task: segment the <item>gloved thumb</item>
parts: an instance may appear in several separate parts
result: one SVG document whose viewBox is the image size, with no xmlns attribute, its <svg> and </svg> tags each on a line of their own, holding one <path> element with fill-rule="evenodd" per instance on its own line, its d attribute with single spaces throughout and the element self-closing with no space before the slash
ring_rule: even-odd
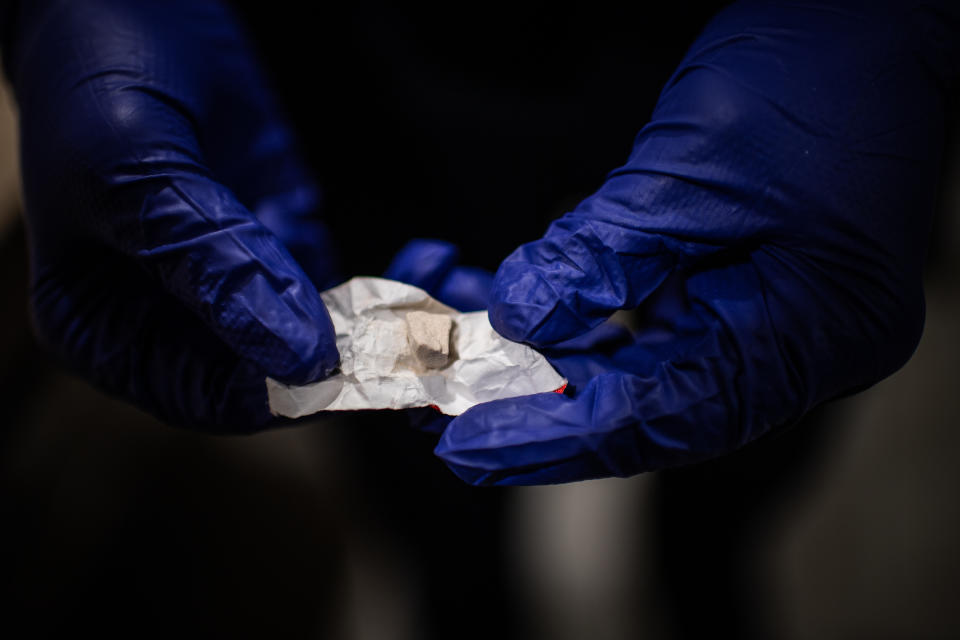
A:
<svg viewBox="0 0 960 640">
<path fill-rule="evenodd" d="M 666 248 L 662 239 L 626 225 L 618 228 L 611 224 L 598 224 L 579 209 L 553 223 L 544 238 L 521 246 L 502 263 L 494 278 L 489 309 L 490 320 L 495 329 L 509 339 L 541 346 L 551 345 L 580 335 L 596 327 L 616 310 L 635 307 L 664 281 L 675 265 L 675 257 Z"/>
<path fill-rule="evenodd" d="M 487 308 L 492 282 L 492 273 L 480 268 L 458 265 L 459 251 L 456 245 L 442 240 L 417 238 L 410 241 L 396 254 L 385 272 L 384 277 L 414 285 L 428 292 L 431 296 L 456 309 L 464 312 L 481 310 Z"/>
</svg>

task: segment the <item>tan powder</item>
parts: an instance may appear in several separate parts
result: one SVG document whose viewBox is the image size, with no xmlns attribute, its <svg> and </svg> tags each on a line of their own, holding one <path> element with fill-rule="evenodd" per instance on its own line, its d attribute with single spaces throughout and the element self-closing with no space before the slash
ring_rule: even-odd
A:
<svg viewBox="0 0 960 640">
<path fill-rule="evenodd" d="M 450 335 L 452 327 L 452 319 L 449 315 L 428 313 L 421 311 L 411 311 L 405 316 L 408 332 L 408 340 L 416 358 L 425 368 L 432 369 L 444 368 L 448 363 L 450 356 Z"/>
</svg>

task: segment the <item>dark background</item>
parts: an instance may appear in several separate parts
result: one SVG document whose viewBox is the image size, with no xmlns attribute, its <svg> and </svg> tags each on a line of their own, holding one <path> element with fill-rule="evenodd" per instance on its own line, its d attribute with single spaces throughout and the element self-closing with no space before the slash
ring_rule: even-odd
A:
<svg viewBox="0 0 960 640">
<path fill-rule="evenodd" d="M 592 638 L 940 638 L 960 636 L 960 484 L 957 379 L 960 348 L 956 291 L 960 170 L 952 142 L 928 276 L 928 322 L 918 353 L 903 371 L 863 394 L 826 407 L 790 431 L 720 461 L 636 478 L 517 490 L 474 489 L 461 484 L 430 453 L 436 438 L 411 430 L 401 415 L 358 412 L 251 437 L 214 438 L 169 427 L 65 374 L 36 348 L 27 318 L 25 241 L 10 180 L 16 165 L 8 153 L 0 162 L 7 191 L 0 228 L 0 474 L 0 632 L 11 637 L 57 637 L 89 631 L 101 637 L 358 638 Z M 235 2 L 325 193 L 324 215 L 336 238 L 344 275 L 380 273 L 409 237 L 440 237 L 461 245 L 463 262 L 492 269 L 517 245 L 540 235 L 548 223 L 600 185 L 606 173 L 624 161 L 665 80 L 718 3 L 590 3 L 573 10 L 546 5 L 507 3 L 400 9 L 375 3 L 302 9 L 295 3 Z"/>
<path fill-rule="evenodd" d="M 492 269 L 521 242 L 539 237 L 548 223 L 598 187 L 606 174 L 626 160 L 636 133 L 647 120 L 661 88 L 699 30 L 721 3 L 677 3 L 673 6 L 599 1 L 567 11 L 546 3 L 493 2 L 440 9 L 423 7 L 398 9 L 386 3 L 332 3 L 309 13 L 278 9 L 274 4 L 236 2 L 301 139 L 303 151 L 317 171 L 326 192 L 326 217 L 339 244 L 346 273 L 380 273 L 392 255 L 409 237 L 441 237 L 462 246 L 464 262 Z"/>
</svg>

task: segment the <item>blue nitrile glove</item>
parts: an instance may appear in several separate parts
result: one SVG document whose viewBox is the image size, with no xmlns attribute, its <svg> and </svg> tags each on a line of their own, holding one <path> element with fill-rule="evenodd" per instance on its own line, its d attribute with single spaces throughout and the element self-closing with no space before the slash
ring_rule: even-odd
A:
<svg viewBox="0 0 960 640">
<path fill-rule="evenodd" d="M 484 269 L 459 265 L 459 250 L 455 244 L 436 239 L 413 239 L 396 253 L 384 274 L 385 278 L 400 281 L 423 289 L 434 298 L 462 312 L 478 311 L 487 308 L 494 275 Z"/>
<path fill-rule="evenodd" d="M 663 91 L 650 123 L 640 131 L 627 164 L 612 173 L 599 191 L 552 225 L 542 239 L 520 247 L 501 265 L 493 286 L 490 321 L 504 336 L 542 348 L 573 386 L 569 396 L 550 393 L 491 402 L 472 408 L 451 422 L 435 451 L 462 479 L 475 484 L 535 484 L 631 474 L 716 457 L 797 419 L 820 402 L 865 388 L 896 370 L 910 357 L 921 334 L 924 312 L 921 273 L 937 187 L 944 120 L 944 91 L 957 70 L 958 22 L 914 4 L 873 2 L 742 2 L 723 11 L 705 29 Z M 591 330 L 617 309 L 636 309 L 637 329 L 629 340 L 607 326 L 560 345 Z"/>
<path fill-rule="evenodd" d="M 33 0 L 12 4 L 12 22 L 4 25 L 5 64 L 19 105 L 26 216 L 32 252 L 32 303 L 39 336 L 72 367 L 103 389 L 124 396 L 167 421 L 231 432 L 262 427 L 270 422 L 263 379 L 268 375 L 290 383 L 306 383 L 327 375 L 338 363 L 333 327 L 315 288 L 332 284 L 331 256 L 324 226 L 311 218 L 318 206 L 318 193 L 295 154 L 291 131 L 283 122 L 237 23 L 221 2 L 201 0 L 85 0 L 81 2 Z"/>
</svg>

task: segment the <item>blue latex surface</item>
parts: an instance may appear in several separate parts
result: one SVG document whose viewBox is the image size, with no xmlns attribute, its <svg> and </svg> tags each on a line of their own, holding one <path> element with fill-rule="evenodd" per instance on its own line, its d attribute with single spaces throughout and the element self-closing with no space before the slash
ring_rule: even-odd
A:
<svg viewBox="0 0 960 640">
<path fill-rule="evenodd" d="M 924 313 L 921 273 L 936 193 L 944 120 L 944 95 L 958 68 L 958 27 L 955 4 L 943 3 L 940 12 L 916 3 L 742 2 L 726 9 L 707 26 L 664 89 L 650 122 L 639 132 L 629 158 L 597 192 L 551 226 L 543 238 L 520 247 L 499 268 L 491 291 L 490 322 L 506 337 L 540 347 L 571 382 L 570 395 L 544 394 L 478 405 L 449 423 L 435 452 L 462 478 L 474 484 L 535 484 L 631 474 L 716 457 L 799 418 L 816 404 L 869 386 L 898 369 L 911 355 L 922 332 Z M 617 309 L 635 309 L 636 331 L 628 333 L 600 323 Z"/>
<path fill-rule="evenodd" d="M 339 363 L 332 325 L 316 290 L 336 281 L 327 233 L 316 217 L 320 196 L 297 157 L 290 129 L 284 123 L 237 24 L 221 3 L 202 0 L 61 2 L 34 0 L 15 4 L 20 10 L 5 25 L 5 63 L 19 105 L 26 216 L 32 252 L 32 297 L 35 322 L 43 340 L 75 370 L 108 391 L 122 395 L 164 419 L 214 430 L 259 428 L 270 422 L 263 381 L 266 374 L 290 383 L 306 383 L 326 375 Z"/>
<path fill-rule="evenodd" d="M 451 243 L 435 239 L 413 239 L 397 252 L 384 274 L 385 278 L 401 281 L 423 289 L 436 299 L 462 312 L 471 312 L 488 308 L 493 275 L 482 269 L 459 265 L 459 249 Z"/>
</svg>

